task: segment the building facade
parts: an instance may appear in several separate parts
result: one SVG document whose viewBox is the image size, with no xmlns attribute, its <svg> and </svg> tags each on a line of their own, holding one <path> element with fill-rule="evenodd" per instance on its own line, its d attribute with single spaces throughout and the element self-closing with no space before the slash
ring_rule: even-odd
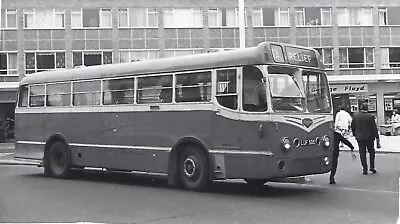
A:
<svg viewBox="0 0 400 224">
<path fill-rule="evenodd" d="M 26 74 L 55 69 L 66 69 L 83 65 L 88 66 L 93 65 L 125 62 L 200 53 L 216 49 L 230 49 L 239 47 L 238 0 L 170 0 L 166 1 L 154 0 L 33 0 L 1 0 L 0 59 L 0 120 L 12 115 L 12 107 L 16 100 L 15 95 L 18 82 Z M 338 0 L 245 0 L 246 46 L 254 46 L 263 41 L 275 41 L 296 44 L 319 49 L 330 76 L 342 76 L 342 80 L 332 79 L 331 85 L 335 98 L 335 105 L 343 104 L 352 112 L 357 111 L 361 102 L 368 101 L 370 105 L 370 112 L 375 114 L 380 124 L 384 123 L 393 108 L 400 107 L 400 86 L 398 82 L 376 80 L 372 82 L 380 86 L 368 89 L 368 83 L 362 81 L 366 75 L 379 75 L 385 80 L 385 75 L 392 77 L 400 71 L 400 1 L 396 0 L 379 1 L 375 0 L 352 1 Z M 348 77 L 358 76 L 360 81 Z M 4 127 L 4 121 L 0 126 Z"/>
</svg>

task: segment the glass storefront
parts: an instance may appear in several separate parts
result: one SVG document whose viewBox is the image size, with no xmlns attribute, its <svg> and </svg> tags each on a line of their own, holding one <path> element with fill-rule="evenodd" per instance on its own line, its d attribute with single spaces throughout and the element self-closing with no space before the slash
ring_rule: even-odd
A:
<svg viewBox="0 0 400 224">
<path fill-rule="evenodd" d="M 384 112 L 385 120 L 384 118 L 385 124 L 389 124 L 389 123 L 393 110 L 396 109 L 400 111 L 400 93 L 385 93 L 384 96 Z"/>
<path fill-rule="evenodd" d="M 359 112 L 362 104 L 365 102 L 369 103 L 368 104 L 368 113 L 373 114 L 377 119 L 377 102 L 376 93 L 358 93 L 354 94 L 333 94 L 332 96 L 334 109 L 334 113 L 338 112 L 341 105 L 342 106 L 343 106 L 347 112 L 349 112 L 352 116 L 354 112 Z"/>
</svg>

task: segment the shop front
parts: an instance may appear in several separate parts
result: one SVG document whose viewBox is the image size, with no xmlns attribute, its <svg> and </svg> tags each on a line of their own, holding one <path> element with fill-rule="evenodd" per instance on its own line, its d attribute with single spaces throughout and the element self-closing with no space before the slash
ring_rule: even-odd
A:
<svg viewBox="0 0 400 224">
<path fill-rule="evenodd" d="M 354 75 L 346 75 L 328 76 L 328 78 L 330 85 L 334 110 L 335 114 L 341 105 L 351 114 L 361 111 L 360 110 L 361 103 L 368 102 L 368 112 L 375 116 L 378 126 L 380 126 L 388 123 L 393 110 L 395 108 L 400 109 L 400 75 L 392 74 L 386 75 L 364 75 L 360 76 Z"/>
<path fill-rule="evenodd" d="M 0 142 L 6 142 L 14 140 L 14 127 L 15 109 L 16 97 L 17 93 L 18 83 L 1 83 L 0 86 Z"/>
</svg>

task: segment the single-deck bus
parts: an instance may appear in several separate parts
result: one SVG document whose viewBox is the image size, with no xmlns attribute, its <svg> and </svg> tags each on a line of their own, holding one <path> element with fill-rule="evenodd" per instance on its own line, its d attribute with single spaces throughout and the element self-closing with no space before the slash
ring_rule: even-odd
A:
<svg viewBox="0 0 400 224">
<path fill-rule="evenodd" d="M 204 189 L 211 180 L 226 179 L 243 179 L 249 184 L 262 185 L 269 180 L 329 172 L 331 168 L 330 160 L 332 155 L 332 107 L 328 83 L 321 57 L 316 50 L 299 46 L 264 41 L 255 47 L 171 58 L 43 72 L 29 75 L 22 79 L 19 86 L 15 128 L 16 136 L 16 153 L 15 158 L 29 160 L 43 166 L 45 173 L 58 178 L 67 178 L 73 171 L 88 168 L 99 168 L 109 171 L 138 172 L 148 174 L 167 175 L 169 184 L 182 184 L 185 188 L 193 190 Z"/>
</svg>

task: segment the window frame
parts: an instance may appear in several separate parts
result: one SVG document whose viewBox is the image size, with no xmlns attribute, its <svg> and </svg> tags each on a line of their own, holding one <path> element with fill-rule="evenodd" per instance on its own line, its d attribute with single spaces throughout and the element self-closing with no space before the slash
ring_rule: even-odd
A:
<svg viewBox="0 0 400 224">
<path fill-rule="evenodd" d="M 173 103 L 180 104 L 197 104 L 201 103 L 202 104 L 207 103 L 212 103 L 213 101 L 213 96 L 212 92 L 213 84 L 213 71 L 216 69 L 200 69 L 202 70 L 197 70 L 183 71 L 174 73 L 173 87 L 174 89 Z M 177 76 L 182 75 L 188 75 L 196 73 L 207 73 L 205 72 L 209 72 L 210 78 L 210 83 L 209 87 L 210 93 L 209 91 L 210 98 L 209 100 L 199 101 L 185 101 L 177 102 L 176 100 L 177 92 L 176 92 L 178 88 L 177 81 Z M 208 85 L 198 85 L 198 87 L 208 88 Z M 186 87 L 188 88 L 193 87 L 197 87 L 192 85 L 190 86 L 181 87 L 179 88 L 184 88 Z"/>
<path fill-rule="evenodd" d="M 185 8 L 174 8 L 168 7 L 170 8 L 163 8 L 163 14 L 164 12 L 163 18 L 164 24 L 164 28 L 203 28 L 204 26 L 204 24 L 203 19 L 201 26 L 195 26 L 194 23 L 194 17 L 195 15 L 194 10 L 199 10 L 201 13 L 201 18 L 203 18 L 204 14 L 202 8 L 195 8 L 191 7 Z M 184 10 L 188 10 L 190 9 L 191 18 L 190 19 L 190 25 L 186 26 L 178 25 L 180 24 L 175 21 L 176 20 L 175 15 L 175 9 Z M 165 17 L 167 13 L 171 13 L 172 15 L 172 25 L 167 25 L 166 22 L 166 17 Z M 165 12 L 167 11 L 172 11 L 170 12 Z"/>
<path fill-rule="evenodd" d="M 137 91 L 136 93 L 137 85 L 137 76 L 132 76 L 132 75 L 130 76 L 114 78 L 105 78 L 101 80 L 101 105 L 103 106 L 107 106 L 126 105 L 138 105 L 137 102 Z M 107 104 L 104 103 L 105 98 L 104 95 L 106 92 L 112 92 L 125 91 L 125 92 L 128 90 L 132 90 L 133 92 L 133 103 L 121 103 L 117 104 L 113 103 Z M 127 89 L 119 90 L 121 89 L 115 90 L 108 90 L 106 91 L 104 87 L 104 83 L 105 81 L 116 80 L 124 80 L 126 79 L 133 79 L 133 85 L 134 83 L 133 89 Z"/>
<path fill-rule="evenodd" d="M 241 102 L 239 102 L 239 95 L 240 95 L 238 91 L 240 87 L 240 77 L 239 79 L 241 72 L 241 66 L 238 67 L 227 67 L 215 69 L 213 69 L 213 71 L 215 74 L 215 82 L 211 83 L 216 86 L 211 87 L 214 88 L 215 88 L 215 93 L 213 97 L 215 97 L 215 103 L 219 106 L 227 110 L 234 112 L 239 112 L 239 110 L 241 107 Z M 218 71 L 222 71 L 220 70 L 225 70 L 223 71 L 230 70 L 235 70 L 236 72 L 236 93 L 234 93 L 220 94 L 218 90 L 218 84 L 219 86 L 218 77 Z M 236 96 L 236 109 L 234 109 L 227 107 L 223 105 L 218 101 L 218 97 L 224 97 L 227 96 Z"/>
<path fill-rule="evenodd" d="M 102 100 L 103 102 L 102 95 L 102 79 L 92 79 L 88 80 L 83 80 L 71 81 L 71 106 L 69 106 L 74 108 L 77 107 L 82 107 L 87 106 L 91 107 L 96 106 L 102 106 Z M 89 104 L 79 105 L 75 105 L 75 94 L 99 94 L 99 104 Z M 86 82 L 100 82 L 100 89 L 99 91 L 89 92 L 78 92 L 76 93 L 74 92 L 75 88 L 74 84 L 77 83 L 84 83 Z"/>
<path fill-rule="evenodd" d="M 338 12 L 337 21 L 338 27 L 370 27 L 374 25 L 373 22 L 373 12 L 372 7 L 338 7 Z M 371 24 L 351 24 L 351 18 L 350 11 L 352 11 L 348 9 L 356 10 L 362 15 L 364 15 L 364 12 L 367 8 L 370 12 L 370 18 Z M 339 21 L 339 12 L 340 10 L 344 10 L 346 18 L 345 20 L 349 23 L 347 24 L 340 24 Z"/>
<path fill-rule="evenodd" d="M 378 22 L 379 26 L 386 26 L 390 25 L 387 23 L 389 23 L 388 18 L 388 8 L 379 7 L 378 10 Z M 381 22 L 381 13 L 383 13 L 384 18 L 383 22 L 384 20 L 384 24 L 379 23 Z"/>
<path fill-rule="evenodd" d="M 82 50 L 84 51 L 76 50 L 78 51 L 73 50 L 72 53 L 72 65 L 73 67 L 86 66 L 85 63 L 85 53 L 86 55 L 95 54 L 100 54 L 101 56 L 101 64 L 98 65 L 105 65 L 104 60 L 104 53 L 111 53 L 111 57 L 112 59 L 111 63 L 106 63 L 109 64 L 113 64 L 114 62 L 113 55 L 113 51 L 111 50 L 100 51 L 94 50 Z M 82 64 L 80 65 L 74 65 L 74 53 L 79 53 L 81 54 L 81 58 Z M 94 66 L 93 64 L 92 66 Z"/>
<path fill-rule="evenodd" d="M 46 10 L 51 10 L 52 12 L 52 23 L 50 27 L 38 27 L 36 23 L 36 9 L 34 8 L 30 9 L 23 9 L 23 29 L 29 30 L 30 29 L 65 29 L 65 10 L 60 8 L 49 8 Z M 58 15 L 63 15 L 63 19 L 62 23 L 63 23 L 61 27 L 56 26 L 56 16 Z M 28 14 L 33 16 L 33 27 L 28 27 L 27 19 L 26 15 L 28 15 Z M 18 20 L 17 22 L 17 27 L 18 25 Z"/>
<path fill-rule="evenodd" d="M 66 69 L 66 52 L 65 50 L 61 50 L 59 51 L 25 51 L 24 54 L 24 62 L 25 66 L 24 67 L 26 72 L 30 72 L 26 74 L 29 74 L 38 72 L 38 70 L 43 71 L 51 71 L 59 69 Z M 54 58 L 54 69 L 38 69 L 37 64 L 37 55 L 40 54 L 52 54 Z M 27 68 L 26 58 L 27 60 L 27 54 L 34 54 L 35 64 L 35 69 Z M 57 68 L 57 54 L 61 54 L 59 53 L 64 54 L 64 67 L 60 68 Z"/>
<path fill-rule="evenodd" d="M 136 52 L 143 53 L 147 53 L 147 59 L 145 60 L 151 60 L 160 58 L 160 53 L 158 49 L 150 49 L 138 50 L 134 49 L 136 50 L 121 50 L 117 53 L 119 53 L 119 63 L 125 63 L 134 62 L 133 59 L 132 54 L 134 54 Z M 128 54 L 128 61 L 124 62 L 121 60 L 125 57 L 122 56 L 122 54 Z M 151 53 L 156 53 L 157 57 L 155 58 L 150 57 L 151 55 Z M 137 61 L 139 60 L 134 60 Z"/>
<path fill-rule="evenodd" d="M 5 74 L 0 74 L 0 77 L 8 76 L 6 77 L 15 76 L 19 76 L 18 73 L 19 62 L 18 57 L 18 53 L 17 51 L 5 52 L 0 51 L 0 54 L 6 54 L 7 62 L 6 64 L 7 68 L 5 69 L 1 69 L 1 71 L 5 71 L 7 73 Z M 16 68 L 14 69 L 10 69 L 10 54 L 15 54 L 16 56 Z"/>
<path fill-rule="evenodd" d="M 73 97 L 72 90 L 72 81 L 64 81 L 60 82 L 46 83 L 46 87 L 45 98 L 46 107 L 71 107 L 72 105 L 73 100 L 72 97 Z M 51 95 L 62 95 L 61 93 L 49 94 L 48 91 L 48 86 L 51 85 L 56 85 L 58 84 L 69 84 L 69 93 L 63 94 L 64 95 L 70 94 L 69 95 L 70 97 L 69 102 L 70 100 L 69 105 L 62 106 L 58 105 L 55 106 L 51 105 L 47 105 L 48 100 L 48 96 Z"/>
<path fill-rule="evenodd" d="M 320 11 L 321 13 L 321 24 L 320 26 L 330 27 L 333 26 L 332 19 L 332 8 L 330 7 L 321 7 Z M 329 13 L 329 24 L 326 25 L 325 23 L 325 19 L 324 15 L 323 17 L 324 13 Z"/>
<path fill-rule="evenodd" d="M 99 27 L 97 28 L 112 28 L 113 21 L 112 14 L 112 9 L 110 8 L 100 8 L 99 11 Z M 103 19 L 105 16 L 109 17 L 110 21 L 110 26 L 105 26 L 103 21 Z"/>
<path fill-rule="evenodd" d="M 4 29 L 17 29 L 18 27 L 18 20 L 17 9 L 6 9 L 5 12 L 5 25 Z M 16 22 L 15 27 L 9 27 L 8 24 L 8 18 L 9 20 L 8 16 L 10 15 L 15 15 L 15 20 Z"/>
<path fill-rule="evenodd" d="M 136 80 L 135 87 L 136 100 L 135 103 L 139 105 L 147 105 L 162 104 L 166 104 L 168 105 L 176 103 L 175 100 L 175 89 L 174 87 L 175 73 L 160 73 L 158 74 L 142 74 L 135 76 Z M 163 76 L 169 76 L 172 78 L 171 81 L 171 87 L 165 87 L 161 87 L 161 91 L 163 89 L 168 89 L 170 88 L 172 90 L 171 93 L 172 94 L 171 98 L 171 102 L 153 102 L 139 103 L 139 91 L 150 89 L 151 88 L 140 88 L 139 90 L 139 79 L 142 78 L 161 77 Z"/>
<path fill-rule="evenodd" d="M 308 26 L 310 25 L 306 25 L 305 16 L 306 16 L 305 9 L 304 7 L 296 7 L 295 10 L 295 26 L 298 27 L 303 27 Z M 301 14 L 302 16 L 302 21 L 298 21 L 298 14 Z"/>
<path fill-rule="evenodd" d="M 346 58 L 347 62 L 345 63 L 341 63 L 340 60 L 340 55 L 339 58 L 339 69 L 342 70 L 364 69 L 375 69 L 375 51 L 374 47 L 368 47 L 362 46 L 364 47 L 340 47 L 339 50 L 339 56 L 341 48 L 346 50 Z M 363 62 L 361 63 L 350 63 L 349 53 L 349 49 L 356 49 L 359 48 L 363 49 Z M 372 53 L 373 57 L 372 56 L 373 62 L 367 62 L 367 49 L 372 49 Z M 363 67 L 350 67 L 352 66 L 356 66 L 358 65 L 363 65 Z M 368 65 L 371 65 L 371 67 L 368 67 Z"/>
</svg>

